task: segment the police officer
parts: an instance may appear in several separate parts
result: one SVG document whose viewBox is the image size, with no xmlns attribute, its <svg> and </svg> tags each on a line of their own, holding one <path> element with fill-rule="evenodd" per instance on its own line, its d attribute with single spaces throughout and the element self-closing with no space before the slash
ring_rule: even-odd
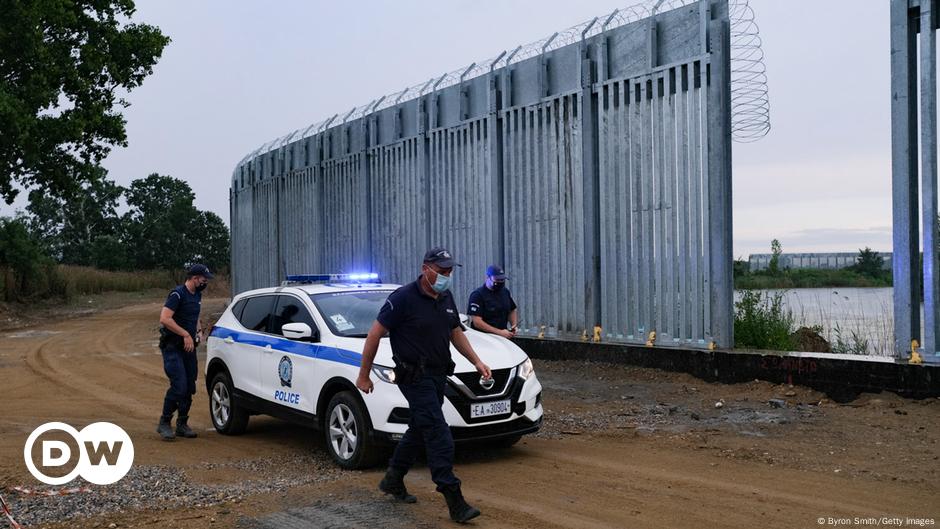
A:
<svg viewBox="0 0 940 529">
<path fill-rule="evenodd" d="M 452 342 L 458 352 L 470 361 L 484 378 L 491 379 L 490 368 L 478 358 L 464 334 L 458 311 L 449 288 L 453 269 L 458 264 L 445 248 L 434 248 L 425 253 L 421 274 L 415 281 L 394 291 L 383 306 L 367 336 L 363 351 L 361 367 L 356 384 L 366 395 L 374 389 L 370 374 L 380 340 L 388 331 L 395 363 L 395 382 L 409 403 L 410 417 L 408 428 L 394 451 L 386 474 L 379 485 L 380 490 L 408 503 L 414 503 L 417 499 L 406 491 L 403 478 L 422 451 L 426 451 L 428 467 L 438 491 L 444 495 L 452 520 L 463 523 L 479 515 L 479 510 L 466 503 L 461 492 L 461 482 L 453 473 L 454 442 L 442 410 L 446 377 L 455 371 L 449 348 Z"/>
<path fill-rule="evenodd" d="M 160 345 L 165 371 L 170 383 L 164 399 L 163 411 L 158 426 L 157 431 L 164 440 L 172 440 L 177 436 L 193 438 L 198 436 L 187 424 L 192 398 L 196 391 L 197 364 L 196 347 L 201 338 L 202 331 L 199 321 L 202 292 L 214 276 L 204 264 L 194 264 L 188 269 L 185 282 L 170 292 L 160 314 L 161 334 Z M 171 426 L 171 420 L 174 412 L 178 412 L 175 434 Z"/>
<path fill-rule="evenodd" d="M 509 291 L 505 286 L 507 276 L 500 266 L 493 264 L 486 269 L 486 279 L 484 285 L 476 289 L 470 294 L 467 313 L 471 318 L 473 329 L 500 335 L 510 340 L 516 333 L 518 318 L 517 307 Z"/>
</svg>

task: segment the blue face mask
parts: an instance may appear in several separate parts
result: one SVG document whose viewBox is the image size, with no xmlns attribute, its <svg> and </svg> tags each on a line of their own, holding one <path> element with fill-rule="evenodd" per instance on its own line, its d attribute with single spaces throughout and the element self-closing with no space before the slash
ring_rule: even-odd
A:
<svg viewBox="0 0 940 529">
<path fill-rule="evenodd" d="M 444 275 L 440 273 L 436 273 L 437 275 L 436 281 L 431 285 L 433 290 L 438 293 L 442 293 L 447 290 L 448 290 L 451 284 L 451 277 Z"/>
</svg>

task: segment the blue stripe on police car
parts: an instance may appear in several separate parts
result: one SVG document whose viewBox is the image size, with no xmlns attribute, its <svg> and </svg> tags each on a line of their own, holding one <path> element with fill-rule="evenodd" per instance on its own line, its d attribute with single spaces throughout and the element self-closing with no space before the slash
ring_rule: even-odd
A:
<svg viewBox="0 0 940 529">
<path fill-rule="evenodd" d="M 271 346 L 272 349 L 301 356 L 350 365 L 356 367 L 360 367 L 362 355 L 356 352 L 318 344 L 299 342 L 273 336 L 238 331 L 222 327 L 214 326 L 210 336 L 222 339 L 231 338 L 238 343 L 261 347 Z"/>
</svg>

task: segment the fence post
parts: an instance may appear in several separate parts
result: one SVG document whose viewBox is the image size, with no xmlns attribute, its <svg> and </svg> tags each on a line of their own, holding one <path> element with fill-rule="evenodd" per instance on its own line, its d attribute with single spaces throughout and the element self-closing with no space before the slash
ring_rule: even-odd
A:
<svg viewBox="0 0 940 529">
<path fill-rule="evenodd" d="M 935 31 L 935 13 L 933 0 L 922 0 L 920 4 L 920 65 L 921 155 L 922 212 L 924 260 L 923 266 L 924 296 L 924 316 L 923 348 L 925 360 L 938 360 L 937 339 L 940 334 L 940 305 L 940 264 L 937 253 L 938 192 L 937 187 L 937 63 L 937 49 Z"/>
<path fill-rule="evenodd" d="M 599 19 L 595 18 L 582 32 L 580 44 L 581 81 L 580 108 L 580 122 L 582 137 L 582 171 L 584 202 L 584 258 L 585 322 L 588 327 L 602 325 L 601 302 L 599 290 L 600 280 L 600 209 L 598 153 L 598 131 L 596 125 L 598 112 L 594 70 L 595 65 L 601 66 L 590 58 L 591 47 L 585 39 L 587 33 Z"/>
<path fill-rule="evenodd" d="M 894 312 L 894 350 L 900 359 L 910 358 L 911 341 L 920 337 L 920 291 L 917 160 L 918 156 L 917 139 L 916 31 L 908 5 L 908 0 L 892 0 L 890 8 L 891 33 L 892 179 L 893 227 L 893 252 L 892 257 Z"/>
<path fill-rule="evenodd" d="M 732 150 L 730 74 L 730 29 L 727 0 L 716 0 L 711 7 L 711 18 L 708 23 L 710 55 L 707 90 L 708 106 L 708 160 L 709 232 L 711 237 L 709 263 L 710 274 L 709 291 L 713 313 L 711 320 L 711 335 L 717 346 L 725 348 L 733 347 L 733 278 L 732 215 Z"/>
</svg>

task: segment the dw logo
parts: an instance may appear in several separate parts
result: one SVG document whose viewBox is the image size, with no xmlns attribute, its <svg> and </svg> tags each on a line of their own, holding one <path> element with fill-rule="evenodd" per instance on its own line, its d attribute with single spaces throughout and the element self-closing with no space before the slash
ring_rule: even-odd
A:
<svg viewBox="0 0 940 529">
<path fill-rule="evenodd" d="M 42 425 L 34 430 L 27 439 L 24 449 L 24 460 L 29 471 L 38 480 L 49 485 L 61 485 L 69 482 L 79 476 L 91 483 L 99 485 L 108 485 L 116 482 L 125 476 L 133 465 L 134 453 L 133 443 L 127 433 L 117 425 L 106 422 L 97 422 L 89 425 L 79 431 L 67 424 L 59 422 L 51 422 Z M 73 469 L 62 475 L 61 470 L 73 460 L 71 443 L 60 439 L 45 439 L 40 442 L 41 466 L 45 469 L 56 469 L 60 470 L 49 475 L 38 469 L 34 461 L 33 449 L 38 439 L 46 433 L 63 432 L 68 435 L 77 447 L 78 459 Z"/>
</svg>

